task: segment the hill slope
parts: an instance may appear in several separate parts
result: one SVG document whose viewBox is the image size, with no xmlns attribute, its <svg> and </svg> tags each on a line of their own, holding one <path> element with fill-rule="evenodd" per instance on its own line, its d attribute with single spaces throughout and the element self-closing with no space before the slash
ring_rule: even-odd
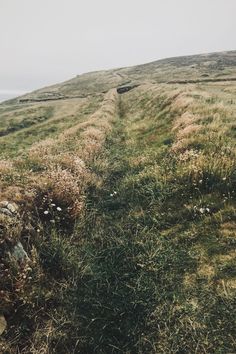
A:
<svg viewBox="0 0 236 354">
<path fill-rule="evenodd" d="M 84 74 L 64 83 L 40 90 L 0 105 L 0 247 L 1 265 L 0 329 L 2 353 L 218 353 L 235 353 L 235 299 L 236 285 L 235 262 L 235 198 L 236 176 L 235 171 L 236 51 L 230 52 L 168 59 L 134 67 Z M 119 96 L 116 87 L 128 87 L 129 91 Z"/>
</svg>

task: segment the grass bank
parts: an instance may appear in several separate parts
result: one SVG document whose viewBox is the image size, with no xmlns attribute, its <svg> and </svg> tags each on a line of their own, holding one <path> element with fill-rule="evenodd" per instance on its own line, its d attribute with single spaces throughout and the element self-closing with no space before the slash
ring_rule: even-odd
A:
<svg viewBox="0 0 236 354">
<path fill-rule="evenodd" d="M 57 152 L 49 143 L 47 156 L 68 169 L 69 155 L 78 144 L 77 156 L 84 156 L 90 178 L 83 191 L 83 207 L 74 219 L 72 228 L 64 227 L 62 222 L 52 226 L 47 218 L 40 218 L 39 235 L 30 238 L 28 244 L 33 265 L 26 283 L 15 303 L 16 314 L 11 313 L 7 318 L 13 329 L 6 334 L 5 353 L 68 353 L 166 353 L 209 353 L 226 354 L 235 352 L 234 330 L 235 326 L 235 227 L 236 223 L 235 206 L 235 148 L 232 138 L 234 131 L 232 119 L 235 102 L 226 95 L 219 94 L 217 87 L 191 86 L 186 89 L 178 86 L 144 85 L 120 97 L 118 116 L 115 120 L 114 108 L 105 109 L 113 126 L 107 126 L 103 111 L 89 122 L 89 129 L 85 135 L 80 132 L 71 140 L 66 138 Z M 84 146 L 88 148 L 95 135 L 97 143 L 92 153 L 84 154 Z M 56 189 L 57 203 L 65 199 L 65 195 Z M 99 140 L 101 126 L 108 133 Z M 81 147 L 79 141 L 85 137 L 87 143 Z M 66 165 L 62 157 L 66 151 Z"/>
</svg>

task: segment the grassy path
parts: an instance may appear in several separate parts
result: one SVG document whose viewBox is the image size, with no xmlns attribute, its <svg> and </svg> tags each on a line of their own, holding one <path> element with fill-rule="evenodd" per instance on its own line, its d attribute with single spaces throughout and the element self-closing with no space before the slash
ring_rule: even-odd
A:
<svg viewBox="0 0 236 354">
<path fill-rule="evenodd" d="M 33 278 L 35 282 L 30 290 L 29 299 L 23 297 L 13 319 L 15 333 L 9 333 L 9 341 L 17 342 L 17 350 L 23 354 L 33 353 L 58 354 L 74 353 L 123 354 L 190 354 L 227 354 L 235 352 L 234 331 L 235 317 L 235 296 L 229 285 L 233 284 L 235 273 L 232 255 L 235 247 L 235 239 L 232 230 L 236 222 L 234 199 L 229 197 L 227 203 L 222 203 L 222 195 L 234 188 L 234 180 L 229 184 L 222 180 L 217 166 L 209 172 L 208 165 L 203 165 L 202 183 L 188 175 L 187 167 L 191 172 L 192 159 L 183 162 L 170 150 L 175 138 L 172 130 L 173 122 L 178 114 L 173 108 L 173 102 L 177 96 L 166 97 L 158 88 L 140 87 L 120 97 L 118 117 L 101 153 L 88 161 L 87 166 L 91 176 L 95 176 L 95 183 L 89 182 L 85 194 L 85 207 L 74 228 L 57 229 L 45 223 L 44 233 L 33 242 L 38 252 Z M 202 135 L 200 149 L 207 152 L 209 138 Z M 102 110 L 96 121 L 99 127 L 105 114 Z M 114 122 L 113 109 L 110 114 Z"/>
<path fill-rule="evenodd" d="M 217 231 L 217 218 L 194 217 L 188 214 L 183 206 L 189 196 L 182 193 L 183 185 L 166 185 L 157 170 L 157 162 L 159 171 L 170 168 L 171 160 L 167 161 L 168 147 L 160 143 L 169 139 L 168 118 L 171 123 L 171 114 L 161 100 L 158 102 L 156 128 L 160 131 L 153 144 L 151 122 L 145 124 L 147 132 L 145 141 L 145 133 L 136 125 L 140 120 L 140 115 L 133 111 L 131 96 L 120 100 L 120 119 L 117 123 L 112 136 L 107 142 L 106 153 L 102 158 L 102 164 L 94 166 L 97 174 L 102 174 L 105 181 L 101 189 L 91 190 L 88 205 L 86 221 L 80 232 L 84 235 L 83 255 L 87 271 L 82 280 L 83 286 L 78 286 L 78 311 L 82 329 L 79 336 L 86 339 L 77 352 L 87 353 L 228 353 L 233 351 L 234 346 L 232 329 L 234 301 L 230 294 L 223 296 L 216 290 L 219 276 L 212 280 L 205 274 L 196 274 L 199 268 L 209 266 L 203 263 L 201 252 L 208 252 L 213 255 L 217 252 L 224 252 L 226 246 L 214 238 Z M 195 201 L 199 201 L 199 196 L 195 195 Z M 161 125 L 165 119 L 165 128 Z M 143 121 L 147 118 L 141 114 Z M 139 140 L 139 133 L 143 139 Z"/>
</svg>

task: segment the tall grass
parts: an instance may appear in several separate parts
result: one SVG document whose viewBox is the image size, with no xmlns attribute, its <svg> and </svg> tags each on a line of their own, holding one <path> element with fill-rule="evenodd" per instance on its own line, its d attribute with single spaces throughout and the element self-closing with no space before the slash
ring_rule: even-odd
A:
<svg viewBox="0 0 236 354">
<path fill-rule="evenodd" d="M 233 92 L 220 91 L 215 85 L 158 85 L 146 84 L 118 98 L 114 89 L 107 93 L 97 110 L 71 126 L 65 125 L 61 132 L 33 144 L 13 159 L 5 158 L 0 162 L 1 198 L 14 201 L 20 206 L 20 217 L 12 218 L 1 217 L 0 252 L 3 261 L 1 265 L 1 310 L 8 321 L 8 330 L 1 339 L 1 348 L 4 353 L 132 353 L 233 353 L 235 349 L 233 328 L 235 323 L 235 149 L 233 123 L 234 104 L 230 98 Z M 10 249 L 20 239 L 30 259 L 19 266 L 14 258 L 7 256 Z"/>
</svg>

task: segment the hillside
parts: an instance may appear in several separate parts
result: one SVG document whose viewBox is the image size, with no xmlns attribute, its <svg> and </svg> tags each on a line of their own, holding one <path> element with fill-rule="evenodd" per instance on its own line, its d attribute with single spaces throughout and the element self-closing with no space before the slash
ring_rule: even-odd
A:
<svg viewBox="0 0 236 354">
<path fill-rule="evenodd" d="M 235 260 L 236 228 L 235 198 L 236 178 L 236 121 L 236 51 L 167 59 L 133 67 L 84 74 L 63 83 L 48 87 L 0 104 L 0 272 L 0 351 L 5 354 L 126 353 L 227 354 L 236 352 L 235 327 L 236 264 Z M 121 87 L 128 91 L 120 95 L 116 90 Z"/>
</svg>

